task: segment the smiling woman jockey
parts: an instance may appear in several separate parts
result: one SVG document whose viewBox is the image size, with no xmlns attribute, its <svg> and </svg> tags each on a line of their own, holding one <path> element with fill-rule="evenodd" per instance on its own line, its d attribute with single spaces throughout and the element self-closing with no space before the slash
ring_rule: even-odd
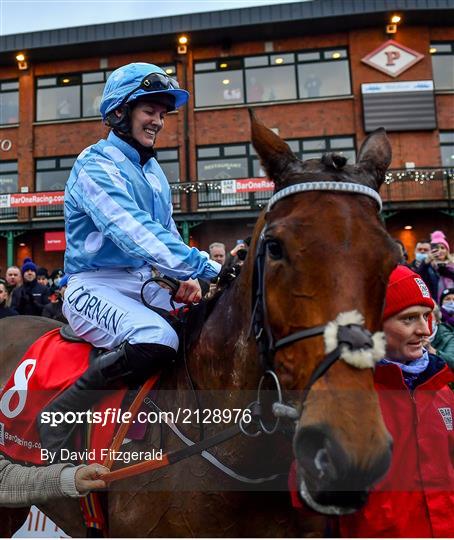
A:
<svg viewBox="0 0 454 540">
<path fill-rule="evenodd" d="M 76 160 L 65 189 L 65 214 L 67 246 L 65 256 L 65 272 L 70 275 L 63 308 L 64 313 L 75 333 L 97 347 L 109 350 L 96 358 L 84 374 L 45 409 L 50 412 L 85 411 L 99 398 L 96 391 L 126 383 L 143 381 L 161 366 L 169 364 L 174 360 L 178 346 L 178 336 L 165 320 L 142 304 L 140 294 L 142 285 L 151 275 L 151 266 L 164 275 L 182 280 L 175 301 L 188 303 L 200 301 L 201 295 L 197 277 L 209 280 L 217 276 L 221 267 L 204 253 L 187 246 L 180 237 L 172 217 L 171 191 L 167 180 L 155 157 L 154 146 L 157 134 L 163 127 L 165 114 L 185 104 L 190 96 L 158 66 L 145 63 L 132 63 L 115 70 L 107 80 L 100 107 L 103 120 L 112 129 L 107 138 L 85 149 Z M 64 423 L 57 427 L 41 424 L 39 428 L 43 447 L 58 452 L 68 440 L 71 431 Z M 148 288 L 147 301 L 154 306 L 169 309 L 169 293 L 155 285 Z"/>
</svg>

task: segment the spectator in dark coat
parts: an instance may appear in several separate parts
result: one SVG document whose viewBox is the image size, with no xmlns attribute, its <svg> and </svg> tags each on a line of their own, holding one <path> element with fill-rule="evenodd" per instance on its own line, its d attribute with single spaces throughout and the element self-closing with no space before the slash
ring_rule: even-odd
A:
<svg viewBox="0 0 454 540">
<path fill-rule="evenodd" d="M 49 277 L 47 269 L 43 267 L 39 267 L 41 268 L 38 268 L 36 274 L 38 283 L 50 289 L 49 284 Z"/>
<path fill-rule="evenodd" d="M 65 275 L 60 279 L 59 284 L 55 292 L 50 295 L 50 303 L 46 305 L 43 309 L 42 316 L 49 318 L 68 324 L 68 322 L 62 312 L 62 309 L 64 296 L 67 286 L 68 277 Z"/>
<path fill-rule="evenodd" d="M 31 259 L 26 258 L 22 267 L 23 285 L 14 289 L 12 297 L 11 307 L 17 311 L 20 315 L 30 315 L 41 316 L 44 306 L 49 303 L 49 289 L 41 285 L 37 282 L 36 275 L 37 268 Z"/>
<path fill-rule="evenodd" d="M 431 250 L 430 241 L 425 239 L 417 242 L 414 254 L 415 256 L 414 260 L 410 263 L 410 267 L 413 271 L 417 272 L 423 263 L 426 263 L 429 258 L 430 252 Z"/>
<path fill-rule="evenodd" d="M 51 273 L 50 278 L 50 284 L 51 292 L 53 293 L 59 287 L 60 279 L 64 276 L 64 272 L 63 269 L 56 269 Z"/>
<path fill-rule="evenodd" d="M 17 311 L 16 311 L 8 306 L 8 297 L 9 295 L 6 282 L 2 279 L 0 282 L 0 319 L 10 316 L 18 315 Z"/>
</svg>

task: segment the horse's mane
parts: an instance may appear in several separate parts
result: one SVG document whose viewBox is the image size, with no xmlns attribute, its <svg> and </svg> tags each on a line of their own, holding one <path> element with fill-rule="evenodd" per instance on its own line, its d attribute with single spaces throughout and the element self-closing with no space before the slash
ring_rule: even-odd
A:
<svg viewBox="0 0 454 540">
<path fill-rule="evenodd" d="M 223 294 L 228 287 L 228 285 L 218 289 L 213 295 L 208 298 L 204 298 L 196 305 L 191 305 L 186 317 L 183 333 L 184 337 L 184 345 L 187 350 L 197 341 L 199 337 L 205 322 L 209 317 Z"/>
</svg>

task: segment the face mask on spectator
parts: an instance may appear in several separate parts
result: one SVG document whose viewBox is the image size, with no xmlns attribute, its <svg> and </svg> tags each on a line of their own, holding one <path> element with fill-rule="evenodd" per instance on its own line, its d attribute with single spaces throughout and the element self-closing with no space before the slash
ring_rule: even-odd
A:
<svg viewBox="0 0 454 540">
<path fill-rule="evenodd" d="M 427 254 L 425 253 L 416 253 L 415 255 L 415 259 L 419 262 L 426 262 L 427 258 Z"/>
<path fill-rule="evenodd" d="M 449 313 L 450 315 L 454 314 L 454 301 L 450 301 L 446 302 L 442 305 L 443 309 Z"/>
</svg>

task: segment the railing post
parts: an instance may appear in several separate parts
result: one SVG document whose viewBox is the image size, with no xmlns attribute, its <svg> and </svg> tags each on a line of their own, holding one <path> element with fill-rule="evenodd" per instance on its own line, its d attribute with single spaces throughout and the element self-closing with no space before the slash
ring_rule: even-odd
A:
<svg viewBox="0 0 454 540">
<path fill-rule="evenodd" d="M 12 231 L 7 231 L 5 237 L 6 235 L 7 249 L 7 267 L 13 266 L 14 260 L 14 235 Z"/>
<path fill-rule="evenodd" d="M 187 221 L 183 221 L 181 224 L 182 232 L 182 237 L 184 242 L 188 245 L 189 245 L 190 237 L 190 229 L 189 224 Z"/>
</svg>

